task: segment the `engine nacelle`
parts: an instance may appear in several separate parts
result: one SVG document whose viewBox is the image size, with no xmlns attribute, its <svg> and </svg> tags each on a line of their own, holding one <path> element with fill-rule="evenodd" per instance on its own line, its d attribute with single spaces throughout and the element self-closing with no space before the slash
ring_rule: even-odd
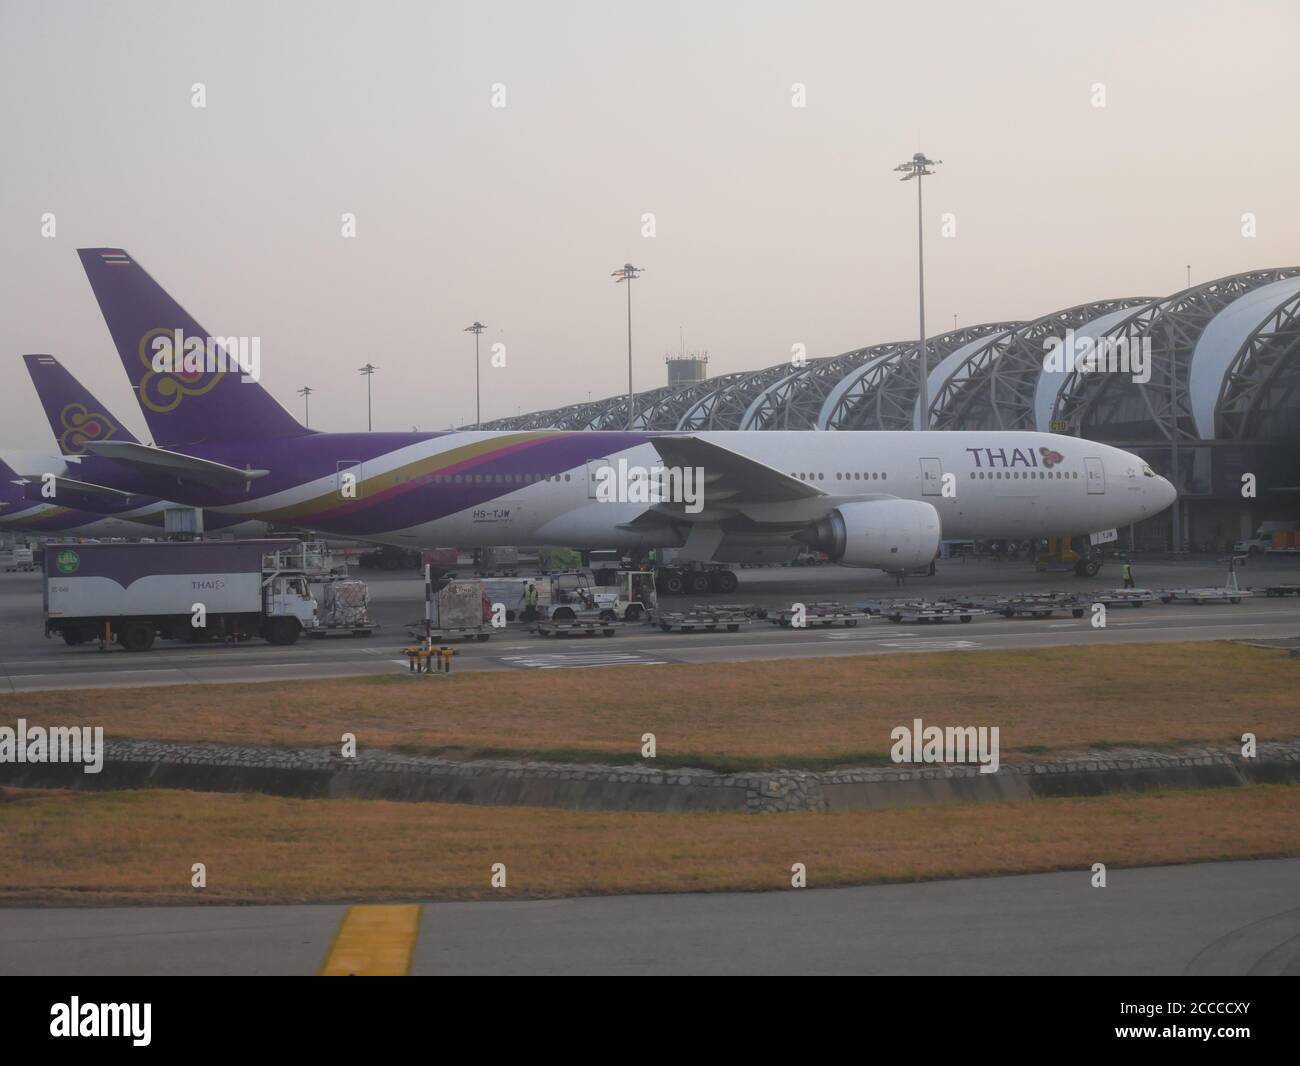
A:
<svg viewBox="0 0 1300 1066">
<path fill-rule="evenodd" d="M 823 551 L 835 562 L 850 566 L 879 568 L 890 571 L 906 570 L 928 565 L 937 554 L 941 537 L 941 523 L 937 510 L 930 504 L 915 500 L 893 499 L 856 502 L 843 504 L 815 523 L 810 533 L 801 538 L 818 550 Z"/>
</svg>

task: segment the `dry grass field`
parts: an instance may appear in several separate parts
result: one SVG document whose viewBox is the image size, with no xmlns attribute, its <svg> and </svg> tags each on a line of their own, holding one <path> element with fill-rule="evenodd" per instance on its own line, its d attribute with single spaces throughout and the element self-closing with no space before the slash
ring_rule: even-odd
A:
<svg viewBox="0 0 1300 1066">
<path fill-rule="evenodd" d="M 1069 869 L 1085 879 L 1094 861 L 1116 868 L 1141 864 L 1300 855 L 1300 787 L 1261 787 L 830 814 L 750 815 L 604 813 L 343 800 L 293 800 L 274 797 L 161 791 L 101 793 L 0 789 L 0 904 L 149 904 L 529 897 L 609 893 L 788 888 L 792 863 L 806 864 L 809 887 Z M 498 861 L 507 864 L 508 888 L 490 889 L 489 868 Z M 189 887 L 193 863 L 205 862 L 209 885 L 200 891 Z"/>
<path fill-rule="evenodd" d="M 887 762 L 890 729 L 919 717 L 932 724 L 999 725 L 1003 760 L 1111 746 L 1173 747 L 1194 742 L 1233 743 L 1247 730 L 1266 741 L 1300 737 L 1300 661 L 1277 651 L 1221 642 L 926 654 L 629 668 L 453 674 L 450 679 L 395 676 L 306 682 L 63 691 L 0 696 L 0 722 L 24 716 L 32 723 L 103 725 L 109 737 L 215 741 L 246 745 L 334 746 L 346 731 L 357 735 L 360 745 L 434 754 L 587 760 L 638 756 L 642 733 L 656 734 L 659 766 L 692 765 L 725 770 Z"/>
</svg>

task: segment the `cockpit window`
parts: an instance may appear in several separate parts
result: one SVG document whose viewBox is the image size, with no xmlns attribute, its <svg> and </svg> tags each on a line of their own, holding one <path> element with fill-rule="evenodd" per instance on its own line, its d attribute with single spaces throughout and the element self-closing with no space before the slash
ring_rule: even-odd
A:
<svg viewBox="0 0 1300 1066">
<path fill-rule="evenodd" d="M 1143 476 L 1150 478 L 1154 478 L 1157 476 L 1149 465 L 1143 464 L 1142 469 Z"/>
</svg>

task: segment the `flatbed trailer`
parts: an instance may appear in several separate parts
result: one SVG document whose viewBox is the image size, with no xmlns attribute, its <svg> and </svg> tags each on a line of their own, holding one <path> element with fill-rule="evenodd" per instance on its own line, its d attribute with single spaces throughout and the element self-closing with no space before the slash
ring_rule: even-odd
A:
<svg viewBox="0 0 1300 1066">
<path fill-rule="evenodd" d="M 314 628 L 304 630 L 302 635 L 312 638 L 323 638 L 333 636 L 372 637 L 379 626 L 373 623 L 366 625 L 351 626 L 333 625 L 321 625 Z"/>
<path fill-rule="evenodd" d="M 1228 587 L 1207 587 L 1203 588 L 1163 589 L 1159 591 L 1159 598 L 1163 603 L 1188 602 L 1199 605 L 1210 603 L 1224 603 L 1239 604 L 1242 599 L 1253 595 L 1252 590 Z"/>
<path fill-rule="evenodd" d="M 1068 614 L 1074 618 L 1082 618 L 1088 607 L 1072 594 L 1051 592 L 1053 593 L 1030 594 L 1000 598 L 994 602 L 993 610 L 1007 618 L 1021 617 L 1040 618 L 1050 618 L 1059 612 Z"/>
<path fill-rule="evenodd" d="M 829 627 L 840 625 L 851 628 L 857 626 L 861 621 L 870 620 L 872 613 L 869 609 L 858 607 L 851 607 L 832 601 L 804 604 L 804 626 L 798 628 Z M 796 628 L 793 624 L 797 613 L 792 607 L 783 609 L 768 619 L 772 623 L 788 628 Z"/>
<path fill-rule="evenodd" d="M 467 640 L 473 639 L 482 642 L 488 641 L 495 630 L 488 622 L 477 625 L 427 626 L 422 622 L 407 625 L 407 635 L 415 640 L 427 638 L 433 641 L 446 641 L 454 639 Z"/>
<path fill-rule="evenodd" d="M 532 626 L 532 631 L 543 637 L 580 635 L 592 637 L 599 633 L 605 637 L 613 637 L 618 629 L 625 628 L 626 622 L 603 620 L 599 617 L 541 621 Z"/>
<path fill-rule="evenodd" d="M 742 608 L 736 607 L 713 607 L 702 605 L 696 605 L 686 610 L 680 611 L 658 612 L 654 618 L 654 622 L 663 632 L 669 632 L 675 629 L 683 633 L 697 631 L 716 631 L 723 628 L 728 632 L 736 632 L 751 619 Z"/>
<path fill-rule="evenodd" d="M 1252 586 L 1250 590 L 1255 595 L 1262 594 L 1269 598 L 1274 598 L 1292 595 L 1300 595 L 1300 584 L 1276 584 L 1264 586 Z"/>
<path fill-rule="evenodd" d="M 882 613 L 893 622 L 911 624 L 941 623 L 948 621 L 957 621 L 968 624 L 975 617 L 989 613 L 986 609 L 969 604 L 949 601 L 898 601 L 890 604 L 882 608 Z"/>
<path fill-rule="evenodd" d="M 1107 606 L 1131 606 L 1135 608 L 1140 608 L 1146 603 L 1155 602 L 1157 598 L 1155 593 L 1149 589 L 1111 589 L 1098 591 L 1085 598 L 1094 603 L 1101 603 Z"/>
<path fill-rule="evenodd" d="M 750 619 L 767 619 L 769 613 L 768 608 L 758 604 L 748 603 L 726 603 L 722 604 L 694 604 L 684 610 L 691 611 L 714 611 L 737 612 Z"/>
</svg>

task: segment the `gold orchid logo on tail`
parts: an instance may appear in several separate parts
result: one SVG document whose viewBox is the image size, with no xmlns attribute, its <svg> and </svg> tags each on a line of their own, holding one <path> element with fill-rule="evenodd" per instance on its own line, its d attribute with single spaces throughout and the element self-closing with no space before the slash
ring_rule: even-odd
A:
<svg viewBox="0 0 1300 1066">
<path fill-rule="evenodd" d="M 206 355 L 208 346 L 202 337 L 184 337 L 183 331 L 158 328 L 149 331 L 140 339 L 139 356 L 146 369 L 138 385 L 140 402 L 153 412 L 164 413 L 174 410 L 186 396 L 201 395 L 211 390 L 224 375 L 224 370 L 209 370 Z"/>
<path fill-rule="evenodd" d="M 109 440 L 117 432 L 118 426 L 107 416 L 101 412 L 90 412 L 84 404 L 72 403 L 65 406 L 60 413 L 60 421 L 63 432 L 59 435 L 59 443 L 62 454 L 76 455 L 85 454 L 87 442 Z"/>
</svg>

